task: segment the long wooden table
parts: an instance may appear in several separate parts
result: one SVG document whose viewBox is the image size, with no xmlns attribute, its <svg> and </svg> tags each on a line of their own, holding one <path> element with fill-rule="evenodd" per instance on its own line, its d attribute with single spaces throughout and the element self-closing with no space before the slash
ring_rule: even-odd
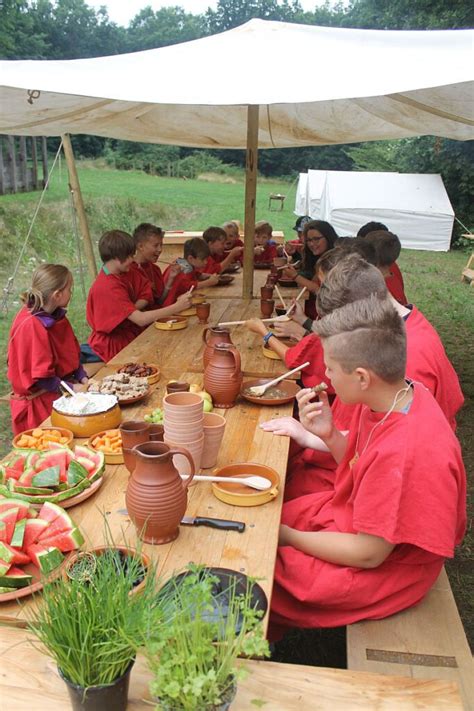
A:
<svg viewBox="0 0 474 711">
<path fill-rule="evenodd" d="M 260 707 L 272 711 L 346 711 L 353 709 L 364 711 L 413 711 L 421 709 L 459 711 L 463 708 L 455 683 L 436 680 L 420 680 L 369 673 L 268 662 L 244 661 L 243 665 L 249 670 L 248 676 L 239 683 L 236 697 L 232 704 L 232 711 L 249 711 Z M 17 711 L 43 710 L 62 711 L 70 707 L 66 686 L 59 676 L 53 660 L 32 647 L 28 634 L 23 630 L 3 629 L 0 638 L 0 657 L 2 665 L 2 674 L 0 682 L 0 698 Z M 144 660 L 139 656 L 131 674 L 128 711 L 146 711 L 151 708 L 151 699 L 148 687 L 151 677 Z"/>
</svg>

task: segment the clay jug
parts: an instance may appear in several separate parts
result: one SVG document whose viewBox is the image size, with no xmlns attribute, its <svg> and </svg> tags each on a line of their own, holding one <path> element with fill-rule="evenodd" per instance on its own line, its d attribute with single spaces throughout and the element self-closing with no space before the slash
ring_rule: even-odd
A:
<svg viewBox="0 0 474 711">
<path fill-rule="evenodd" d="M 149 441 L 150 435 L 150 425 L 144 421 L 140 420 L 131 420 L 122 422 L 119 429 L 121 434 L 124 460 L 124 464 L 130 473 L 133 471 L 136 461 L 134 456 L 129 453 L 135 445 L 141 444 Z"/>
<path fill-rule="evenodd" d="M 129 480 L 125 496 L 127 509 L 140 537 L 144 542 L 154 544 L 164 544 L 173 540 L 179 535 L 179 525 L 187 506 L 187 489 L 195 474 L 194 462 L 188 450 L 177 447 L 170 448 L 167 444 L 156 442 L 149 442 L 137 445 L 131 451 L 136 460 L 135 467 Z M 185 455 L 190 464 L 190 476 L 184 483 L 172 461 L 175 454 Z"/>
<path fill-rule="evenodd" d="M 217 327 L 210 327 L 203 330 L 203 340 L 206 345 L 203 354 L 203 367 L 206 368 L 213 353 L 214 346 L 218 343 L 227 343 L 232 345 L 232 343 L 229 330 L 221 327 L 215 326 Z"/>
<path fill-rule="evenodd" d="M 219 343 L 214 346 L 212 355 L 208 364 L 204 372 L 204 388 L 212 397 L 214 407 L 221 408 L 230 408 L 234 406 L 237 395 L 240 390 L 242 382 L 241 361 L 240 355 L 235 346 L 227 343 Z"/>
</svg>

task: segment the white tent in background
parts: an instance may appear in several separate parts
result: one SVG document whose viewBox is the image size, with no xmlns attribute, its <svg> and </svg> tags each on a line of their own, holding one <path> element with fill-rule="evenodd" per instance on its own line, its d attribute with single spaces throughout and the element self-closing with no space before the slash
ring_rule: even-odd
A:
<svg viewBox="0 0 474 711">
<path fill-rule="evenodd" d="M 474 137 L 472 30 L 411 32 L 342 29 L 253 20 L 227 32 L 185 43 L 132 54 L 66 61 L 0 61 L 0 133 L 16 135 L 56 135 L 82 133 L 144 142 L 215 148 L 247 148 L 246 233 L 251 234 L 254 221 L 257 157 L 257 148 L 334 144 L 431 134 L 465 141 Z M 249 241 L 244 250 L 244 293 L 251 294 L 253 249 Z"/>
<path fill-rule="evenodd" d="M 314 218 L 329 221 L 340 235 L 355 235 L 361 226 L 370 221 L 382 222 L 399 236 L 404 248 L 444 251 L 449 250 L 454 218 L 454 213 L 440 175 L 408 174 L 385 172 L 308 171 L 307 190 L 307 214 Z"/>
<path fill-rule="evenodd" d="M 301 216 L 308 214 L 307 211 L 307 191 L 308 173 L 300 173 L 299 175 L 297 187 L 296 191 L 295 204 L 295 209 L 294 211 L 296 215 Z"/>
</svg>

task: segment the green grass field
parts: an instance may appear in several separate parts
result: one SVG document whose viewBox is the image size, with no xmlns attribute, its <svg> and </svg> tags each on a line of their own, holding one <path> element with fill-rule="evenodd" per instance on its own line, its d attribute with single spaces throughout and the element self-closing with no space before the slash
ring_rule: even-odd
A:
<svg viewBox="0 0 474 711">
<path fill-rule="evenodd" d="M 78 169 L 92 235 L 95 244 L 103 230 L 115 228 L 131 231 L 139 222 L 150 221 L 169 229 L 200 230 L 212 224 L 220 224 L 229 219 L 243 219 L 244 182 L 214 182 L 160 178 L 137 172 L 120 172 L 87 165 Z M 473 429 L 474 360 L 472 353 L 474 314 L 474 290 L 460 281 L 461 270 L 467 260 L 466 252 L 453 251 L 446 253 L 404 250 L 399 261 L 404 276 L 407 295 L 430 320 L 439 332 L 449 356 L 459 375 L 467 402 L 458 418 L 458 431 L 471 484 L 470 510 L 472 515 L 472 483 L 474 479 L 474 440 Z M 85 321 L 84 294 L 90 285 L 86 274 L 82 290 L 67 182 L 67 174 L 64 165 L 55 172 L 23 259 L 9 302 L 9 312 L 0 314 L 0 394 L 8 390 L 6 375 L 6 347 L 10 323 L 19 305 L 18 294 L 28 283 L 33 269 L 40 260 L 66 263 L 73 270 L 76 278 L 74 297 L 68 312 L 79 340 L 86 340 L 88 329 Z M 0 289 L 4 287 L 16 261 L 40 193 L 0 197 Z M 295 184 L 262 180 L 258 184 L 257 219 L 266 219 L 277 229 L 284 231 L 287 238 L 293 236 Z M 473 534 L 469 531 L 454 560 L 448 564 L 448 570 L 467 634 L 474 641 L 474 613 L 471 593 L 474 580 L 472 561 Z M 310 663 L 335 664 L 337 659 L 325 653 L 324 633 L 318 631 L 304 634 L 305 643 L 292 637 L 279 651 L 280 660 Z M 9 450 L 10 437 L 8 405 L 1 404 L 0 454 Z M 284 211 L 268 211 L 268 197 L 271 192 L 287 194 Z M 337 633 L 332 641 L 336 649 L 343 649 L 343 634 Z"/>
</svg>

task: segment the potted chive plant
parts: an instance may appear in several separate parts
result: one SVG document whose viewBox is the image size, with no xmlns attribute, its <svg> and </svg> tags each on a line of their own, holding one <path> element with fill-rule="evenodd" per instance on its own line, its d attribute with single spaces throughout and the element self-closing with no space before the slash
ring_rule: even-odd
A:
<svg viewBox="0 0 474 711">
<path fill-rule="evenodd" d="M 240 655 L 261 657 L 269 655 L 268 644 L 263 636 L 261 621 L 264 611 L 255 609 L 252 592 L 253 584 L 251 579 L 243 592 L 231 583 L 226 591 L 225 604 L 216 606 L 214 590 L 217 579 L 212 573 L 198 567 L 191 567 L 188 573 L 167 583 L 158 596 L 157 604 L 152 612 L 156 620 L 149 628 L 154 631 L 145 644 L 145 655 L 153 677 L 149 691 L 161 711 L 224 711 L 229 708 L 236 693 L 238 681 L 248 672 L 236 661 Z"/>
<path fill-rule="evenodd" d="M 28 627 L 43 649 L 55 660 L 60 674 L 67 686 L 74 711 L 103 711 L 107 709 L 121 711 L 126 709 L 130 674 L 136 655 L 136 649 L 144 643 L 147 619 L 155 597 L 155 568 L 149 563 L 146 577 L 139 594 L 130 594 L 137 582 L 143 575 L 143 560 L 139 549 L 127 558 L 127 565 L 120 564 L 123 555 L 110 544 L 96 559 L 97 565 L 87 568 L 87 574 L 61 578 L 44 586 L 40 603 L 30 614 Z"/>
</svg>

